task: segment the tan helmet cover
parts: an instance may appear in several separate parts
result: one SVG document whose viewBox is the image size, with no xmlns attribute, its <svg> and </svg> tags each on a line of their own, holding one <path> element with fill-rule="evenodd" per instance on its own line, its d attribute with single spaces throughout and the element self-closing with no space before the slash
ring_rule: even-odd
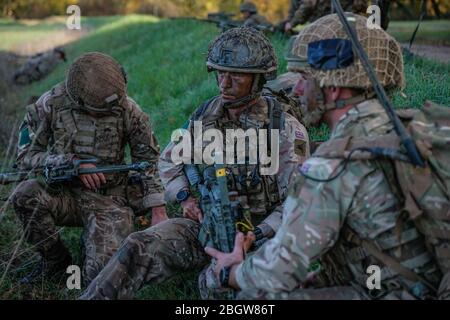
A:
<svg viewBox="0 0 450 320">
<path fill-rule="evenodd" d="M 257 8 L 256 6 L 253 2 L 247 1 L 240 5 L 240 12 L 248 12 L 254 14 L 258 13 L 257 12 Z"/>
<path fill-rule="evenodd" d="M 66 78 L 66 89 L 71 99 L 81 107 L 95 112 L 108 111 L 108 107 L 115 101 L 120 101 L 126 96 L 126 77 L 122 68 L 118 62 L 111 57 L 105 54 L 97 52 L 85 53 L 80 57 L 71 65 Z"/>
<path fill-rule="evenodd" d="M 356 14 L 347 13 L 347 18 L 351 25 L 355 26 L 359 41 L 367 54 L 369 59 L 372 64 L 380 82 L 386 89 L 403 88 L 405 84 L 404 73 L 403 57 L 400 45 L 397 41 L 382 29 L 369 29 L 367 26 L 367 18 Z M 302 59 L 307 59 L 308 44 L 312 42 L 328 39 L 349 39 L 341 23 L 337 14 L 329 14 L 317 20 L 300 31 L 293 46 L 292 54 Z M 333 70 L 319 70 L 310 68 L 311 74 L 318 82 L 321 88 L 330 86 L 339 87 L 345 87 L 369 90 L 372 86 L 360 60 L 355 53 L 353 64 L 344 68 Z"/>
</svg>

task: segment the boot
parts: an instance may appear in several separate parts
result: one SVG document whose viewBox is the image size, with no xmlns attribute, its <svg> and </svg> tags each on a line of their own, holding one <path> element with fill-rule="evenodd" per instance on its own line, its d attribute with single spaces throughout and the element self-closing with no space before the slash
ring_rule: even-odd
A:
<svg viewBox="0 0 450 320">
<path fill-rule="evenodd" d="M 71 256 L 69 252 L 65 246 L 60 241 L 54 245 L 46 252 L 41 252 L 42 257 L 35 268 L 28 274 L 20 280 L 20 284 L 32 284 L 38 281 L 43 279 L 50 280 L 60 280 L 65 274 L 67 267 L 72 264 L 72 260 Z"/>
</svg>

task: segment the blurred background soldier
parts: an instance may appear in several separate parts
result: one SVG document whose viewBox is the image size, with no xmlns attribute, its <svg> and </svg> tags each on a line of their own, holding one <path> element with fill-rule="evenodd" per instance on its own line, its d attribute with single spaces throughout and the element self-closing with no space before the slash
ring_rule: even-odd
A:
<svg viewBox="0 0 450 320">
<path fill-rule="evenodd" d="M 27 62 L 21 67 L 15 73 L 13 77 L 13 82 L 18 85 L 26 85 L 31 83 L 42 79 L 52 72 L 61 61 L 67 61 L 64 49 L 60 48 L 56 48 L 48 52 L 38 54 L 29 58 Z"/>
<path fill-rule="evenodd" d="M 243 14 L 244 20 L 243 26 L 248 27 L 257 27 L 271 29 L 272 25 L 267 19 L 267 18 L 259 14 L 256 5 L 252 2 L 248 1 L 243 3 L 240 6 L 240 12 Z"/>
</svg>

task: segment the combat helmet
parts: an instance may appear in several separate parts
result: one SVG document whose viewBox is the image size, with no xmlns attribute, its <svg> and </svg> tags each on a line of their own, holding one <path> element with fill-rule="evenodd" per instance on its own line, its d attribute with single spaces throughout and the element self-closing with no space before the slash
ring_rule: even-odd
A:
<svg viewBox="0 0 450 320">
<path fill-rule="evenodd" d="M 241 104 L 257 97 L 261 92 L 265 83 L 276 78 L 278 62 L 274 49 L 270 42 L 262 32 L 250 27 L 233 28 L 223 33 L 214 40 L 209 46 L 206 63 L 208 72 L 215 71 L 223 71 L 254 74 L 253 83 L 249 96 L 242 99 L 228 107 L 236 107 Z"/>
<path fill-rule="evenodd" d="M 350 40 L 341 23 L 337 14 L 331 14 L 320 18 L 300 31 L 295 40 L 291 53 L 299 59 L 306 60 L 308 64 L 307 73 L 315 80 L 314 93 L 317 101 L 314 105 L 303 96 L 304 102 L 301 107 L 305 116 L 304 120 L 307 126 L 312 126 L 318 123 L 326 111 L 342 107 L 350 103 L 356 104 L 374 97 L 372 85 L 359 57 L 355 54 Z M 399 43 L 382 29 L 371 29 L 367 27 L 367 18 L 351 13 L 346 13 L 347 19 L 355 29 L 359 40 L 371 63 L 382 86 L 387 90 L 404 87 L 403 57 Z M 343 87 L 355 89 L 362 94 L 352 98 L 340 100 L 330 103 L 324 103 L 323 87 Z"/>
<path fill-rule="evenodd" d="M 210 45 L 208 51 L 206 64 L 209 71 L 217 70 L 224 71 L 246 73 L 250 73 L 262 75 L 265 80 L 273 80 L 276 76 L 278 63 L 274 48 L 264 34 L 254 28 L 246 27 L 240 27 L 231 29 L 223 33 L 214 40 Z"/>
<path fill-rule="evenodd" d="M 240 12 L 249 12 L 251 14 L 256 14 L 257 12 L 257 8 L 255 4 L 252 2 L 248 1 L 243 3 L 240 5 Z"/>
<path fill-rule="evenodd" d="M 292 54 L 299 57 L 308 59 L 312 75 L 319 80 L 321 87 L 333 86 L 338 87 L 346 87 L 367 90 L 373 87 L 358 56 L 353 53 L 351 60 L 344 56 L 343 45 L 338 43 L 335 52 L 329 52 L 331 42 L 326 43 L 326 40 L 337 39 L 350 41 L 337 14 L 331 14 L 317 20 L 300 31 L 294 44 Z M 403 88 L 405 83 L 404 76 L 403 58 L 400 46 L 397 41 L 382 29 L 371 29 L 367 27 L 367 18 L 359 15 L 347 13 L 347 18 L 354 26 L 359 40 L 374 68 L 380 82 L 386 89 Z M 326 62 L 335 61 L 341 59 L 334 68 Z M 351 46 L 348 53 L 352 53 Z"/>
<path fill-rule="evenodd" d="M 125 72 L 119 63 L 111 57 L 105 54 L 98 52 L 91 52 L 81 55 L 71 66 L 68 72 L 65 83 L 67 92 L 69 96 L 78 106 L 91 112 L 99 113 L 110 112 L 113 105 L 120 104 L 126 95 L 126 84 L 127 82 Z"/>
</svg>

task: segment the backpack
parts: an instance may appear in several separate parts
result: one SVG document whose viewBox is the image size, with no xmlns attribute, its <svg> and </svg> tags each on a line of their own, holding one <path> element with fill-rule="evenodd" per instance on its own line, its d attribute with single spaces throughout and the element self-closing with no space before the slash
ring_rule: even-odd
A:
<svg viewBox="0 0 450 320">
<path fill-rule="evenodd" d="M 392 191 L 401 202 L 410 219 L 414 222 L 418 230 L 425 238 L 427 249 L 435 259 L 443 275 L 450 273 L 450 108 L 427 101 L 422 109 L 408 109 L 398 110 L 397 114 L 402 121 L 415 143 L 426 164 L 425 168 L 415 167 L 410 163 L 399 159 L 397 150 L 402 150 L 400 139 L 395 132 L 377 137 L 349 137 L 332 140 L 321 145 L 313 156 L 330 158 L 342 158 L 355 160 L 362 159 L 378 159 L 381 154 L 386 161 L 382 160 L 378 161 L 387 179 L 392 187 Z M 380 258 L 399 273 L 412 280 L 423 280 L 395 260 L 385 254 L 366 241 L 369 251 Z M 378 149 L 378 155 L 363 153 L 353 153 L 357 148 L 367 152 L 368 147 Z M 450 285 L 441 284 L 441 286 L 450 287 Z M 406 160 L 404 154 L 402 159 Z"/>
<path fill-rule="evenodd" d="M 408 163 L 401 161 L 395 161 L 395 170 L 399 187 L 403 195 L 404 206 L 410 217 L 415 223 L 417 228 L 425 237 L 428 248 L 435 258 L 443 274 L 450 272 L 450 108 L 438 105 L 427 101 L 421 111 L 417 111 L 411 119 L 404 119 L 406 127 L 419 150 L 426 163 L 426 168 L 415 167 Z"/>
</svg>

